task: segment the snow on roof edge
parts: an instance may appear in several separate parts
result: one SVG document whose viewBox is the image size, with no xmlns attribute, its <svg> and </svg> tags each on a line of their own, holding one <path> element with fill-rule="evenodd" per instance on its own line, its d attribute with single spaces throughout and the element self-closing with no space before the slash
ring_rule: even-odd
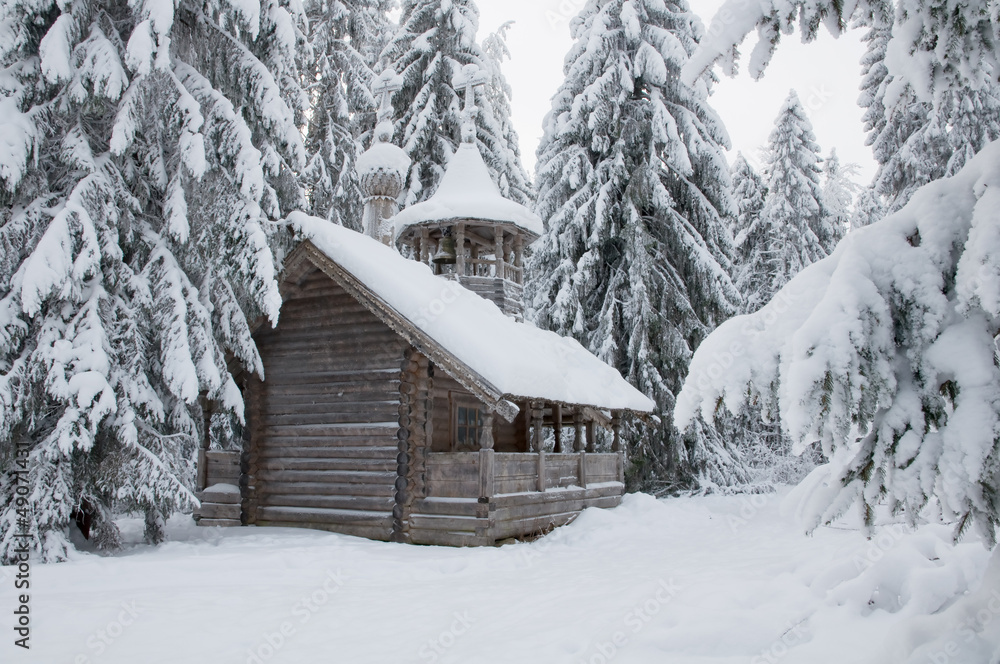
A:
<svg viewBox="0 0 1000 664">
<path fill-rule="evenodd" d="M 509 318 L 492 303 L 455 282 L 434 275 L 426 265 L 405 258 L 393 249 L 359 233 L 301 212 L 288 214 L 287 222 L 305 239 L 310 240 L 317 249 L 367 287 L 405 320 L 490 383 L 506 397 L 545 400 L 604 409 L 650 413 L 656 404 L 625 380 L 617 370 L 598 359 L 576 341 Z"/>
</svg>

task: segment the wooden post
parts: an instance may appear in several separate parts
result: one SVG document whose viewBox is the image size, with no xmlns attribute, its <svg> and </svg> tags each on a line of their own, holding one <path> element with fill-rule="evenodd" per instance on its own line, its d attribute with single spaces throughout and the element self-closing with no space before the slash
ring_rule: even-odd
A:
<svg viewBox="0 0 1000 664">
<path fill-rule="evenodd" d="M 499 226 L 495 226 L 494 231 L 495 271 L 496 276 L 501 279 L 504 277 L 504 262 L 503 229 Z"/>
<path fill-rule="evenodd" d="M 265 442 L 265 429 L 262 415 L 266 398 L 266 385 L 256 374 L 252 374 L 248 381 L 247 388 L 248 397 L 246 406 L 246 410 L 249 415 L 248 422 L 250 429 L 250 449 L 248 457 L 247 480 L 247 491 L 245 504 L 246 524 L 251 525 L 256 523 L 259 504 L 262 496 L 264 483 L 260 477 L 260 473 L 264 460 L 261 453 Z"/>
<path fill-rule="evenodd" d="M 586 451 L 593 454 L 596 450 L 596 444 L 595 425 L 593 420 L 589 420 L 586 424 Z"/>
<path fill-rule="evenodd" d="M 554 437 L 554 446 L 553 453 L 562 453 L 562 405 L 557 403 L 552 405 L 552 410 Z"/>
<path fill-rule="evenodd" d="M 542 452 L 543 437 L 542 422 L 544 402 L 531 402 L 531 411 L 533 434 L 532 451 L 537 452 Z"/>
<path fill-rule="evenodd" d="M 514 239 L 514 257 L 515 275 L 516 283 L 521 284 L 523 283 L 523 273 L 522 269 L 523 265 L 523 237 L 519 232 Z"/>
<path fill-rule="evenodd" d="M 418 256 L 418 260 L 423 263 L 428 264 L 430 255 L 429 252 L 430 247 L 429 232 L 427 228 L 421 228 L 420 233 L 420 252 Z"/>
<path fill-rule="evenodd" d="M 620 482 L 624 483 L 624 452 L 621 440 L 621 411 L 612 411 L 612 424 L 613 436 L 612 451 L 616 453 L 617 475 Z"/>
<path fill-rule="evenodd" d="M 574 410 L 573 415 L 574 437 L 574 451 L 583 453 L 585 444 L 583 437 L 583 425 L 582 408 L 578 405 Z"/>
<path fill-rule="evenodd" d="M 536 463 L 536 487 L 538 491 L 545 492 L 545 452 L 543 448 L 543 433 L 542 426 L 543 422 L 544 402 L 537 401 L 532 403 L 532 421 L 534 429 L 533 434 L 534 434 L 533 451 L 537 452 Z"/>
<path fill-rule="evenodd" d="M 494 441 L 492 432 L 494 417 L 493 412 L 488 412 L 485 417 L 484 426 L 480 438 L 479 463 L 480 482 L 479 491 L 479 503 L 489 503 L 494 494 Z"/>
<path fill-rule="evenodd" d="M 613 434 L 612 452 L 622 452 L 621 437 L 621 422 L 620 411 L 612 411 L 612 420 L 611 422 Z"/>
<path fill-rule="evenodd" d="M 455 268 L 457 277 L 466 276 L 465 239 L 465 225 L 459 222 L 455 227 L 456 255 L 456 264 Z"/>
<path fill-rule="evenodd" d="M 197 461 L 197 470 L 196 491 L 203 491 L 207 488 L 208 482 L 208 461 L 206 452 L 210 448 L 211 434 L 210 429 L 211 425 L 212 403 L 207 397 L 207 393 L 202 393 L 199 399 L 201 403 L 203 414 L 203 435 L 201 443 L 199 447 Z"/>
</svg>

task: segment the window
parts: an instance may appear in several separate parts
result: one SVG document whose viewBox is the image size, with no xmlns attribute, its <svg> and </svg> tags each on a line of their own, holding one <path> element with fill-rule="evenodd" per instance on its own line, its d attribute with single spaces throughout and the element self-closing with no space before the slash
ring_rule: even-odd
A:
<svg viewBox="0 0 1000 664">
<path fill-rule="evenodd" d="M 482 408 L 473 402 L 463 401 L 454 404 L 454 433 L 455 431 L 453 451 L 477 451 L 485 417 Z"/>
</svg>

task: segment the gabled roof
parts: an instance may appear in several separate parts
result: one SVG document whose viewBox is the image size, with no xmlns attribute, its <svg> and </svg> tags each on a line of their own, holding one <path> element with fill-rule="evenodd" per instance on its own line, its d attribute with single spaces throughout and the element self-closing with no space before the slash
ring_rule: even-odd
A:
<svg viewBox="0 0 1000 664">
<path fill-rule="evenodd" d="M 433 222 L 472 220 L 513 224 L 537 237 L 544 232 L 542 220 L 525 206 L 503 197 L 491 177 L 479 150 L 473 143 L 462 143 L 449 162 L 444 175 L 435 193 L 427 200 L 404 209 L 391 219 L 397 238 L 410 226 Z"/>
<path fill-rule="evenodd" d="M 453 281 L 434 275 L 426 265 L 403 257 L 398 252 L 360 233 L 296 211 L 288 216 L 289 223 L 304 240 L 285 263 L 288 270 L 295 260 L 308 259 L 331 276 L 377 316 L 508 421 L 519 411 L 513 402 L 532 399 L 604 409 L 651 412 L 655 404 L 621 377 L 616 370 L 598 359 L 575 341 L 507 317 L 497 306 Z"/>
</svg>

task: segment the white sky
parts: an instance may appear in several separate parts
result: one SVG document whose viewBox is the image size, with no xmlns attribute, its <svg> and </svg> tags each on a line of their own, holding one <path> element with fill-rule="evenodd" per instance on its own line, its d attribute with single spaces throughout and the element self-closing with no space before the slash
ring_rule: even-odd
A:
<svg viewBox="0 0 1000 664">
<path fill-rule="evenodd" d="M 866 185 L 876 169 L 869 149 L 865 146 L 861 119 L 862 111 L 857 105 L 860 70 L 858 62 L 863 51 L 860 29 L 836 39 L 823 31 L 816 42 L 802 46 L 799 34 L 785 36 L 762 80 L 756 83 L 745 73 L 733 79 L 723 77 L 709 101 L 722 118 L 731 138 L 733 150 L 728 154 L 731 162 L 739 149 L 750 159 L 756 157 L 758 148 L 765 145 L 775 117 L 790 88 L 796 89 L 812 122 L 823 156 L 835 147 L 842 162 L 859 164 L 859 180 Z M 513 90 L 513 121 L 519 134 L 525 168 L 533 173 L 537 146 L 542 133 L 542 121 L 550 106 L 550 100 L 563 79 L 562 62 L 571 44 L 567 21 L 583 7 L 585 0 L 476 0 L 481 14 L 479 40 L 508 20 L 516 21 L 507 35 L 512 58 L 505 65 L 505 74 Z M 706 26 L 722 0 L 690 0 Z M 741 51 L 747 55 L 756 39 L 753 33 Z M 740 67 L 745 70 L 745 58 Z"/>
</svg>

